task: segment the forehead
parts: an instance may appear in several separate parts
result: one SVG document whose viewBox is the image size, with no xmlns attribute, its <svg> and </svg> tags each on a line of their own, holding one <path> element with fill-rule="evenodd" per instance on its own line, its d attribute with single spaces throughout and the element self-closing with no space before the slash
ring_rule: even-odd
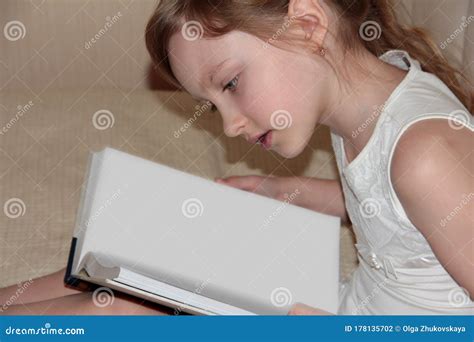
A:
<svg viewBox="0 0 474 342">
<path fill-rule="evenodd" d="M 226 59 L 230 59 L 236 61 L 243 61 L 247 60 L 257 53 L 262 46 L 263 42 L 254 36 L 240 31 L 232 31 L 224 35 L 213 38 L 201 38 L 195 39 L 187 35 L 182 31 L 174 33 L 170 40 L 168 48 L 170 64 L 174 74 L 178 80 L 187 90 L 191 91 L 199 92 L 199 88 L 203 88 L 206 84 L 202 84 L 204 74 L 210 71 L 210 67 L 218 64 Z"/>
</svg>

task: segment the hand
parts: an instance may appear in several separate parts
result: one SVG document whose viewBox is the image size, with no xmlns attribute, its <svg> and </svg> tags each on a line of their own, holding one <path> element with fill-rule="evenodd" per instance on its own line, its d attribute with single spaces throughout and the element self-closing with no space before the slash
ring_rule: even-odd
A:
<svg viewBox="0 0 474 342">
<path fill-rule="evenodd" d="M 314 308 L 302 303 L 295 303 L 292 307 L 288 313 L 288 315 L 333 315 L 333 314 L 321 309 Z"/>
<path fill-rule="evenodd" d="M 239 189 L 256 193 L 271 198 L 283 201 L 292 193 L 299 194 L 299 190 L 295 188 L 292 189 L 294 182 L 290 181 L 295 177 L 282 177 L 268 176 L 250 175 L 248 176 L 232 176 L 225 178 L 216 178 L 215 181 L 221 184 L 225 184 Z"/>
</svg>

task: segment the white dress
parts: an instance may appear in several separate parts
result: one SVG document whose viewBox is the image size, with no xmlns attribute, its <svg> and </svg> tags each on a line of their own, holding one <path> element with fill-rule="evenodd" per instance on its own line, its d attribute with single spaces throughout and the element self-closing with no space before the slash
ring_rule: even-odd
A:
<svg viewBox="0 0 474 342">
<path fill-rule="evenodd" d="M 446 119 L 457 117 L 457 121 L 451 121 L 453 129 L 459 128 L 461 124 L 474 130 L 473 117 L 443 82 L 433 74 L 422 71 L 419 62 L 412 58 L 405 50 L 390 50 L 378 58 L 382 60 L 408 71 L 404 79 L 393 92 L 378 115 L 374 131 L 367 144 L 352 162 L 348 164 L 345 153 L 342 138 L 331 130 L 331 137 L 345 198 L 345 203 L 356 236 L 359 264 L 349 280 L 341 284 L 339 314 L 377 315 L 474 314 L 474 304 L 467 295 L 467 291 L 459 286 L 439 262 L 426 240 L 408 218 L 392 186 L 390 178 L 390 163 L 394 148 L 401 134 L 412 124 L 418 121 L 433 118 L 442 118 Z M 466 195 L 472 195 L 472 189 L 466 189 Z"/>
</svg>

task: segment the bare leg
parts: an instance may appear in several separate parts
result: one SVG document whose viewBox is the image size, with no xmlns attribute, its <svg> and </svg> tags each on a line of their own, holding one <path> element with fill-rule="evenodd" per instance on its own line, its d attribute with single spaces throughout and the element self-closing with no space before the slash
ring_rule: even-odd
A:
<svg viewBox="0 0 474 342">
<path fill-rule="evenodd" d="M 1 289 L 0 290 L 0 307 L 5 304 L 10 305 L 19 305 L 52 299 L 69 295 L 82 293 L 82 291 L 65 286 L 63 281 L 65 270 L 63 269 L 56 272 L 39 278 L 33 279 L 30 281 L 25 281 L 18 285 L 14 285 Z"/>
<path fill-rule="evenodd" d="M 172 314 L 172 310 L 164 307 L 157 304 L 146 302 L 140 299 L 116 293 L 109 305 L 102 307 L 95 304 L 92 298 L 91 292 L 69 295 L 63 297 L 19 305 L 13 305 L 5 309 L 2 314 L 7 315 L 168 315 Z"/>
</svg>

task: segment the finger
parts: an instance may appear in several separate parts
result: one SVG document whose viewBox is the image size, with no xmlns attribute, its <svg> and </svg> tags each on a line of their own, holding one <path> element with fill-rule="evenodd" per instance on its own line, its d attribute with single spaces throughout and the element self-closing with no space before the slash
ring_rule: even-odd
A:
<svg viewBox="0 0 474 342">
<path fill-rule="evenodd" d="M 287 315 L 329 315 L 330 313 L 326 311 L 312 307 L 302 303 L 296 303 L 290 310 Z"/>
<path fill-rule="evenodd" d="M 238 188 L 244 190 L 250 191 L 254 191 L 260 182 L 259 181 L 258 176 L 229 176 L 231 177 L 223 178 L 221 183 Z"/>
</svg>

